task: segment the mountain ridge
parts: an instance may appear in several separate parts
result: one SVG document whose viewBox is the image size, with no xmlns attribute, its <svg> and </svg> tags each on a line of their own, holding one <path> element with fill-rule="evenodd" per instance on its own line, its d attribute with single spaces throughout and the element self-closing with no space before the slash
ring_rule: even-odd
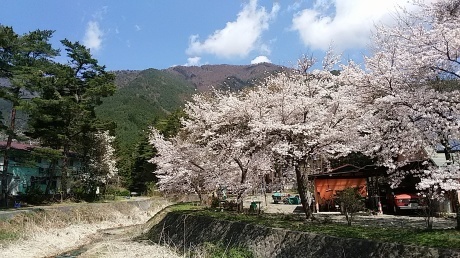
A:
<svg viewBox="0 0 460 258">
<path fill-rule="evenodd" d="M 260 64 L 246 65 L 231 65 L 225 64 L 194 66 L 175 66 L 162 70 L 169 73 L 174 74 L 192 83 L 199 92 L 207 91 L 213 88 L 220 88 L 233 90 L 237 90 L 249 85 L 253 85 L 256 80 L 273 73 L 282 72 L 288 68 L 281 66 L 268 63 L 258 63 Z"/>
<path fill-rule="evenodd" d="M 290 69 L 286 67 L 269 63 L 257 63 L 259 64 L 243 65 L 238 65 L 220 64 L 196 66 L 175 66 L 164 69 L 160 69 L 150 68 L 142 70 L 116 70 L 112 71 L 116 76 L 115 84 L 120 88 L 126 87 L 132 81 L 140 76 L 141 72 L 152 69 L 169 73 L 178 77 L 184 80 L 192 83 L 199 92 L 207 91 L 213 88 L 222 88 L 239 89 L 249 84 L 253 84 L 255 79 L 259 79 L 273 73 L 284 71 Z"/>
</svg>

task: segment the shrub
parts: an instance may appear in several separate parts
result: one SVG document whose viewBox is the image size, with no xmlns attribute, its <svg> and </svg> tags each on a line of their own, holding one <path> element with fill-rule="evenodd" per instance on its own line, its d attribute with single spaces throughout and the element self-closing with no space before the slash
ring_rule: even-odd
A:
<svg viewBox="0 0 460 258">
<path fill-rule="evenodd" d="M 26 203 L 35 205 L 37 204 L 41 204 L 45 201 L 46 197 L 44 195 L 43 191 L 37 186 L 35 187 L 28 187 L 26 190 L 26 191 L 25 195 L 21 196 L 21 199 L 26 202 Z"/>
<path fill-rule="evenodd" d="M 121 187 L 113 185 L 107 185 L 106 187 L 105 194 L 107 195 L 124 196 L 130 196 L 130 192 L 128 189 Z"/>
<path fill-rule="evenodd" d="M 161 195 L 155 182 L 149 182 L 146 184 L 147 192 L 147 196 L 153 197 L 154 196 L 159 196 Z"/>
<path fill-rule="evenodd" d="M 220 206 L 220 201 L 218 197 L 212 196 L 211 201 L 211 208 L 216 208 Z"/>
<path fill-rule="evenodd" d="M 350 226 L 354 218 L 354 214 L 364 208 L 364 203 L 363 203 L 361 195 L 359 193 L 359 189 L 357 188 L 353 188 L 349 187 L 338 193 L 338 200 L 342 207 L 342 212 L 345 214 L 348 226 L 349 224 Z"/>
</svg>

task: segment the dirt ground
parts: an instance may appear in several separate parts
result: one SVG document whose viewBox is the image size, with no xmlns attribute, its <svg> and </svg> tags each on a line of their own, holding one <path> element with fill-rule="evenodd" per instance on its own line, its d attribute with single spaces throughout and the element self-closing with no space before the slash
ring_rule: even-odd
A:
<svg viewBox="0 0 460 258">
<path fill-rule="evenodd" d="M 409 213 L 402 215 L 391 215 L 387 214 L 375 215 L 371 215 L 363 212 L 356 215 L 354 223 L 356 224 L 368 226 L 396 227 L 419 228 L 421 229 L 426 228 L 426 222 L 424 217 L 415 213 Z M 274 204 L 271 195 L 267 194 L 267 196 L 250 196 L 245 199 L 244 203 L 244 207 L 249 207 L 252 201 L 260 201 L 260 209 L 265 213 L 296 214 L 303 217 L 302 207 L 298 205 L 282 204 L 283 203 Z M 433 218 L 433 229 L 447 229 L 456 227 L 456 221 L 452 214 L 450 217 L 437 217 Z M 346 223 L 345 216 L 340 214 L 339 212 L 321 212 L 317 213 L 314 213 L 315 218 L 322 220 L 328 220 L 339 223 Z"/>
</svg>

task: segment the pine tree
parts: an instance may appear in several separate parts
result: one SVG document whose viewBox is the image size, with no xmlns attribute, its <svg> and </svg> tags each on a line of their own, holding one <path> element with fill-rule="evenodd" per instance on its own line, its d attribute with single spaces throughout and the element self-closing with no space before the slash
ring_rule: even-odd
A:
<svg viewBox="0 0 460 258">
<path fill-rule="evenodd" d="M 0 25 L 0 77 L 6 78 L 10 84 L 9 86 L 0 87 L 0 96 L 4 99 L 11 103 L 12 107 L 9 117 L 9 124 L 1 127 L 6 128 L 7 142 L 4 154 L 4 160 L 2 176 L 2 196 L 7 206 L 8 192 L 7 186 L 8 178 L 9 157 L 12 141 L 17 138 L 16 121 L 17 110 L 26 108 L 28 103 L 25 99 L 30 98 L 36 90 L 38 81 L 47 75 L 43 72 L 51 63 L 51 59 L 57 55 L 58 51 L 52 48 L 48 40 L 52 37 L 53 31 L 49 30 L 37 30 L 21 35 L 16 34 L 12 27 Z"/>
</svg>

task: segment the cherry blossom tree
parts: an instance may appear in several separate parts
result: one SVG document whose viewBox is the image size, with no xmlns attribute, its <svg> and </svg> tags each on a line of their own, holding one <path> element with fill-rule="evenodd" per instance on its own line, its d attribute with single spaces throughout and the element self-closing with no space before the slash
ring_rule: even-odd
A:
<svg viewBox="0 0 460 258">
<path fill-rule="evenodd" d="M 176 190 L 178 182 L 185 182 L 183 186 L 190 187 L 192 178 L 197 176 L 202 179 L 202 185 L 223 184 L 236 190 L 239 204 L 248 191 L 257 187 L 264 176 L 274 170 L 275 160 L 283 166 L 291 166 L 295 172 L 299 193 L 307 218 L 311 218 L 310 200 L 307 195 L 308 175 L 315 172 L 314 162 L 346 154 L 352 150 L 350 140 L 356 138 L 355 124 L 360 115 L 359 103 L 353 85 L 326 70 L 307 71 L 311 66 L 312 59 L 304 59 L 300 72 L 292 72 L 273 75 L 261 83 L 257 87 L 238 92 L 227 92 L 215 91 L 210 94 L 195 95 L 192 102 L 188 103 L 185 109 L 188 118 L 183 121 L 182 135 L 166 141 L 153 130 L 152 144 L 158 149 L 160 156 L 151 160 L 157 163 L 160 168 L 158 172 L 162 189 L 170 188 Z M 326 69 L 330 69 L 338 58 L 333 58 L 331 50 L 323 64 Z M 215 177 L 217 181 L 209 181 Z"/>
<path fill-rule="evenodd" d="M 109 131 L 99 131 L 88 136 L 85 142 L 88 151 L 81 156 L 81 170 L 78 174 L 77 180 L 74 183 L 74 188 L 81 185 L 90 198 L 95 198 L 97 187 L 108 184 L 118 176 L 118 170 L 116 164 L 115 150 L 113 146 L 115 136 L 110 135 Z"/>
<path fill-rule="evenodd" d="M 208 189 L 210 176 L 206 173 L 213 171 L 209 167 L 210 161 L 203 159 L 204 155 L 203 149 L 197 145 L 193 145 L 177 136 L 170 139 L 165 139 L 156 128 L 151 128 L 150 137 L 150 142 L 156 149 L 158 153 L 150 162 L 157 164 L 157 171 L 155 171 L 158 179 L 159 190 L 166 193 L 196 193 L 201 201 L 203 200 L 202 195 Z"/>
<path fill-rule="evenodd" d="M 344 84 L 340 75 L 336 76 L 325 70 L 315 70 L 311 72 L 304 72 L 310 65 L 302 62 L 300 73 L 279 74 L 268 79 L 265 83 L 249 93 L 248 101 L 265 104 L 252 109 L 251 124 L 252 130 L 257 134 L 262 135 L 270 144 L 273 155 L 283 157 L 284 161 L 293 167 L 296 175 L 297 187 L 307 219 L 311 217 L 310 203 L 311 199 L 307 195 L 308 175 L 320 172 L 325 169 L 314 165 L 322 160 L 326 164 L 329 159 L 348 154 L 353 150 L 350 140 L 356 137 L 355 123 L 360 116 L 360 111 L 356 105 L 357 101 L 352 84 Z M 306 61 L 311 62 L 310 57 Z"/>
<path fill-rule="evenodd" d="M 235 93 L 229 92 L 213 91 L 212 96 L 204 95 L 198 95 L 194 97 L 194 101 L 188 104 L 185 110 L 188 118 L 184 123 L 184 129 L 192 134 L 188 136 L 195 139 L 195 141 L 205 146 L 210 152 L 212 157 L 207 156 L 215 161 L 217 164 L 221 164 L 220 171 L 225 173 L 220 179 L 219 185 L 224 185 L 237 192 L 237 202 L 241 211 L 242 206 L 242 200 L 248 191 L 257 187 L 265 174 L 270 172 L 272 163 L 270 154 L 259 139 L 259 135 L 253 133 L 248 125 L 250 120 L 249 113 L 251 108 L 245 100 L 245 96 L 243 92 Z"/>
<path fill-rule="evenodd" d="M 402 9 L 396 16 L 396 26 L 378 26 L 374 37 L 373 54 L 366 58 L 366 66 L 364 70 L 354 67 L 345 68 L 346 78 L 358 87 L 367 114 L 361 126 L 363 152 L 369 155 L 378 157 L 380 164 L 387 167 L 394 185 L 398 184 L 407 173 L 416 173 L 422 178 L 417 188 L 430 192 L 458 189 L 459 170 L 454 161 L 443 167 L 431 165 L 424 163 L 418 168 L 407 171 L 401 169 L 413 161 L 422 161 L 428 158 L 426 150 L 435 149 L 438 145 L 442 145 L 446 154 L 446 159 L 450 159 L 449 142 L 459 138 L 459 126 L 460 110 L 458 86 L 446 88 L 446 84 L 457 85 L 456 81 L 459 77 L 460 25 L 459 21 L 460 1 L 441 0 L 427 3 L 417 1 L 418 8 L 411 11 Z"/>
</svg>

